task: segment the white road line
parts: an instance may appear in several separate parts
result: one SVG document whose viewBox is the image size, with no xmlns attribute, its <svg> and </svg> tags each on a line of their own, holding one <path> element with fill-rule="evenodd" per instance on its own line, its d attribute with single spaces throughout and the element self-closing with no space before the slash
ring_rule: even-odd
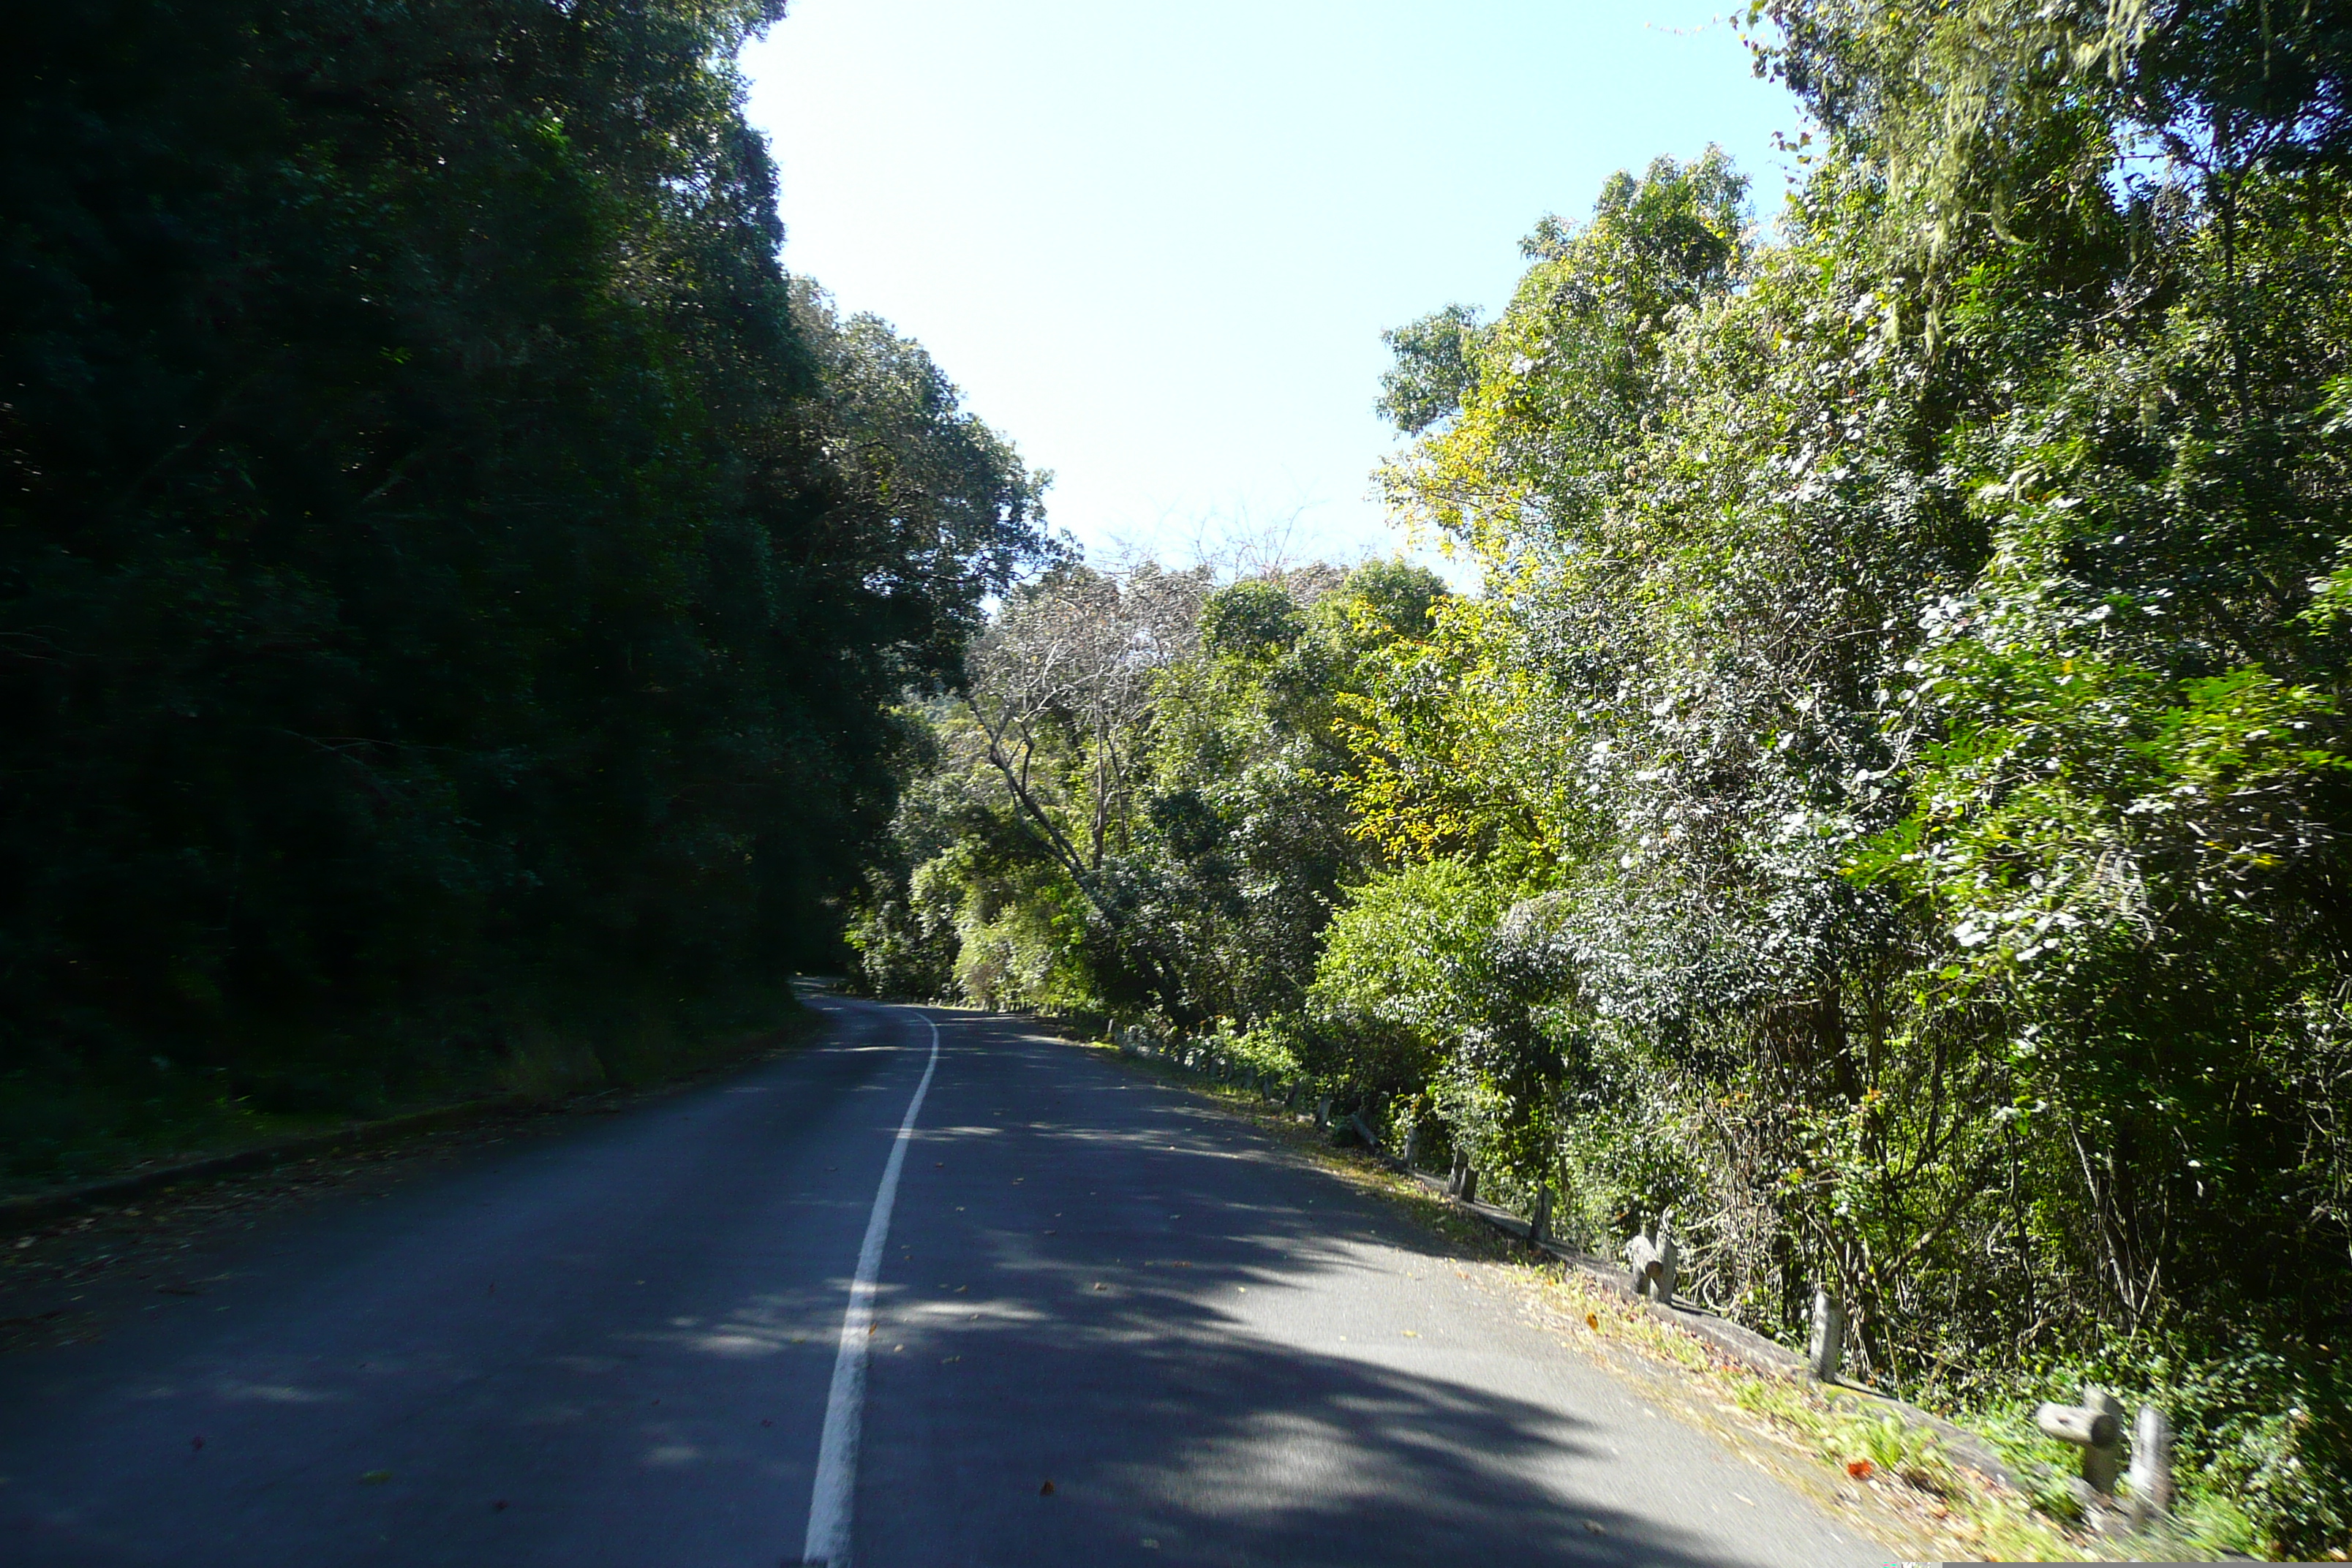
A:
<svg viewBox="0 0 2352 1568">
<path fill-rule="evenodd" d="M 849 1564 L 856 1479 L 874 1296 L 902 1168 L 916 1121 L 936 1069 L 940 1040 L 935 1021 L 922 1016 L 930 1032 L 930 1056 L 894 1141 L 873 1205 L 845 1316 L 820 1445 L 803 1558 L 804 1564 L 845 1568 Z"/>
</svg>

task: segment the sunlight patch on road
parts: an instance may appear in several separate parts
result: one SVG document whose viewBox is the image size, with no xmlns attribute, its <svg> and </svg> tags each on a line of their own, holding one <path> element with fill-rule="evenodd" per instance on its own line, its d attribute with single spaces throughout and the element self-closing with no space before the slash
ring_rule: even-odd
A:
<svg viewBox="0 0 2352 1568">
<path fill-rule="evenodd" d="M 215 1392 L 224 1399 L 299 1405 L 339 1403 L 348 1398 L 345 1394 L 304 1388 L 294 1385 L 228 1382 L 215 1385 Z"/>
<path fill-rule="evenodd" d="M 588 1418 L 592 1412 L 589 1408 L 576 1404 L 550 1402 L 536 1405 L 517 1414 L 515 1419 L 523 1426 L 556 1426 L 575 1425 Z"/>
<path fill-rule="evenodd" d="M 1349 1427 L 1338 1422 L 1293 1412 L 1267 1412 L 1255 1416 L 1244 1430 L 1202 1446 L 1183 1467 L 1181 1481 L 1175 1489 L 1194 1511 L 1235 1519 L 1292 1509 L 1300 1497 L 1313 1497 L 1323 1508 L 1343 1512 L 1351 1503 L 1375 1501 L 1381 1493 Z M 1170 1476 L 1137 1477 L 1150 1490 L 1169 1489 Z"/>
</svg>

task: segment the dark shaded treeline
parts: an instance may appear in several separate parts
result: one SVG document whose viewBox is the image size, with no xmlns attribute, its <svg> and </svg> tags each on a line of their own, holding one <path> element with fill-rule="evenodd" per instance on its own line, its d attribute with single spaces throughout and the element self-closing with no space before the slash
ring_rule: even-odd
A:
<svg viewBox="0 0 2352 1568">
<path fill-rule="evenodd" d="M 869 320 L 845 323 L 780 268 L 772 163 L 740 114 L 736 49 L 782 13 L 774 0 L 100 0 L 10 11 L 0 74 L 0 1142 L 21 1173 L 142 1098 L 243 1097 L 266 1109 L 362 1110 L 438 1082 L 627 1070 L 831 951 L 824 908 L 891 811 L 889 698 L 953 674 L 982 601 L 1043 546 L 1034 481 L 916 348 Z"/>
</svg>

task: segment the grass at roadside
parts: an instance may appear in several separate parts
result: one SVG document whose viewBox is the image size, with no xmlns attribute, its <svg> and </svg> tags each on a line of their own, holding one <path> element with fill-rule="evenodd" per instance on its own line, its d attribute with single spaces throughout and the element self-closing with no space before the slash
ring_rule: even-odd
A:
<svg viewBox="0 0 2352 1568">
<path fill-rule="evenodd" d="M 187 1163 L 341 1135 L 415 1116 L 477 1105 L 499 1108 L 554 1105 L 579 1095 L 652 1085 L 726 1065 L 763 1047 L 814 1031 L 822 1020 L 784 989 L 710 1009 L 688 1029 L 667 1024 L 562 1031 L 544 1026 L 520 1031 L 503 1047 L 389 1080 L 382 1071 L 338 1074 L 318 1066 L 319 1082 L 289 1101 L 157 1059 L 135 1082 L 120 1068 L 67 1078 L 20 1071 L 0 1075 L 0 1226 L 9 1200 L 55 1194 Z"/>
</svg>

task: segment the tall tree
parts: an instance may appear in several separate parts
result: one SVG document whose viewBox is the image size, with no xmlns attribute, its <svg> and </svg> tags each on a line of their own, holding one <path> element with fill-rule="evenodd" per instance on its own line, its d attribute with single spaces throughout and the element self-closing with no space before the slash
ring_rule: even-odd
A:
<svg viewBox="0 0 2352 1568">
<path fill-rule="evenodd" d="M 0 315 L 0 722 L 6 735 L 0 805 L 0 1062 L 18 1084 L 116 1083 L 133 1100 L 191 1073 L 267 1104 L 363 1104 L 483 1072 L 548 1019 L 605 1039 L 613 1068 L 711 1003 L 830 949 L 829 911 L 888 817 L 898 693 L 956 676 L 963 636 L 1042 546 L 1034 481 L 909 344 L 791 297 L 766 148 L 741 118 L 735 51 L 778 7 L 669 0 L 103 1 L 12 13 L 2 58 Z"/>
</svg>

